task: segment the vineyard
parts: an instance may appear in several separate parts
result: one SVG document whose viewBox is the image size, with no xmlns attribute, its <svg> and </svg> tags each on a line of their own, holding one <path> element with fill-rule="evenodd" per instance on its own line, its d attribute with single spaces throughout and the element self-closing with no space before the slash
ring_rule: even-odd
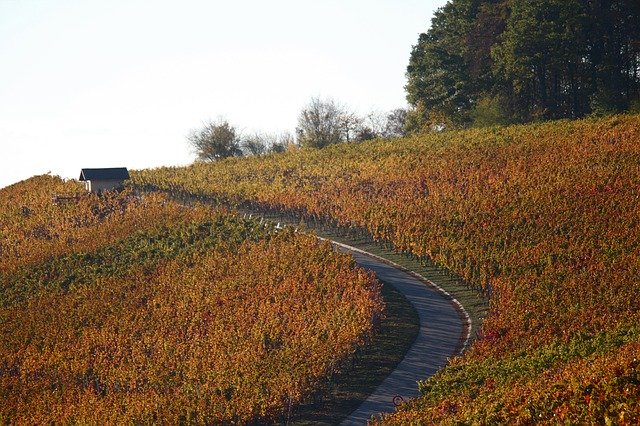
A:
<svg viewBox="0 0 640 426">
<path fill-rule="evenodd" d="M 383 308 L 379 285 L 372 275 L 354 266 L 353 260 L 311 237 L 201 206 L 184 207 L 159 195 L 136 196 L 130 191 L 100 195 L 82 195 L 67 203 L 52 203 L 54 194 L 74 194 L 82 189 L 75 184 L 45 174 L 0 190 L 0 424 L 200 423 L 281 421 L 301 402 L 324 387 L 371 334 Z"/>
<path fill-rule="evenodd" d="M 397 140 L 342 144 L 319 150 L 298 150 L 283 154 L 220 161 L 216 163 L 138 171 L 133 176 L 134 186 L 214 199 L 226 205 L 295 214 L 309 221 L 327 222 L 368 232 L 377 240 L 390 242 L 397 250 L 432 260 L 454 272 L 490 298 L 491 308 L 474 346 L 433 378 L 420 383 L 422 397 L 381 420 L 387 423 L 511 423 L 515 424 L 552 423 L 636 424 L 640 422 L 640 297 L 640 116 L 617 116 L 606 118 L 448 132 Z"/>
</svg>

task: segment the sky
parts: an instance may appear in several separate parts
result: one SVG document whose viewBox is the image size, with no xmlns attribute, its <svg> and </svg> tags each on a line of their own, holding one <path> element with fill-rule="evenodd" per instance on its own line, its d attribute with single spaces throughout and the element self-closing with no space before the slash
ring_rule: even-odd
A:
<svg viewBox="0 0 640 426">
<path fill-rule="evenodd" d="M 294 132 L 299 113 L 313 97 L 332 99 L 362 115 L 406 106 L 404 87 L 409 54 L 420 33 L 428 30 L 433 12 L 447 0 L 208 0 L 141 1 L 135 0 L 0 0 L 0 188 L 34 175 L 47 173 L 77 179 L 81 168 L 126 167 L 132 169 L 189 164 L 196 158 L 185 137 L 208 121 L 223 118 L 243 133 L 264 132 L 269 133 Z"/>
</svg>

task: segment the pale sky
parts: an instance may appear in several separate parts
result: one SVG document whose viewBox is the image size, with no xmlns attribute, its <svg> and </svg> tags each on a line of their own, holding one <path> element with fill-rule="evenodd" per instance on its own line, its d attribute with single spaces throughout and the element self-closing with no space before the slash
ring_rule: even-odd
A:
<svg viewBox="0 0 640 426">
<path fill-rule="evenodd" d="M 128 167 L 133 169 L 191 163 L 195 157 L 185 137 L 205 122 L 222 116 L 244 133 L 294 131 L 300 110 L 314 97 L 332 98 L 361 114 L 405 106 L 405 73 L 412 45 L 429 26 L 434 11 L 445 4 L 447 0 L 243 0 L 211 1 L 181 0 L 169 1 L 105 0 L 0 0 L 0 187 L 47 171 L 65 178 L 77 178 L 82 167 Z"/>
</svg>

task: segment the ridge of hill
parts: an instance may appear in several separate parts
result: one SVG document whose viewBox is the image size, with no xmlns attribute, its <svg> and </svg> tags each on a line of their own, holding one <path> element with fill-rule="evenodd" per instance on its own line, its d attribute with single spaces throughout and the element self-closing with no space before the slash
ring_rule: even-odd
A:
<svg viewBox="0 0 640 426">
<path fill-rule="evenodd" d="M 463 356 L 453 359 L 448 367 L 421 385 L 422 397 L 401 407 L 396 414 L 384 417 L 383 422 L 469 423 L 498 422 L 510 423 L 583 422 L 630 424 L 640 423 L 640 329 L 640 209 L 640 116 L 620 116 L 601 119 L 549 122 L 529 125 L 447 132 L 398 140 L 336 145 L 320 150 L 300 150 L 278 155 L 229 160 L 186 167 L 144 170 L 133 173 L 134 185 L 215 198 L 225 203 L 267 210 L 278 210 L 310 220 L 333 222 L 341 226 L 367 230 L 375 239 L 391 242 L 395 248 L 444 266 L 490 297 L 491 308 L 476 343 Z"/>
</svg>

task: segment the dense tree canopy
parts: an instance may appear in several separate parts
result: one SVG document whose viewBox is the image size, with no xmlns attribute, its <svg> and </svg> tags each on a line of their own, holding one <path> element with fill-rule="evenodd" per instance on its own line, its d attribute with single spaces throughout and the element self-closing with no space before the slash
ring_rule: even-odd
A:
<svg viewBox="0 0 640 426">
<path fill-rule="evenodd" d="M 407 71 L 407 99 L 414 108 L 407 122 L 415 129 L 441 124 L 457 126 L 497 124 L 611 113 L 640 108 L 640 2 L 633 0 L 451 0 L 435 13 L 430 30 L 420 36 L 412 51 Z"/>
</svg>

